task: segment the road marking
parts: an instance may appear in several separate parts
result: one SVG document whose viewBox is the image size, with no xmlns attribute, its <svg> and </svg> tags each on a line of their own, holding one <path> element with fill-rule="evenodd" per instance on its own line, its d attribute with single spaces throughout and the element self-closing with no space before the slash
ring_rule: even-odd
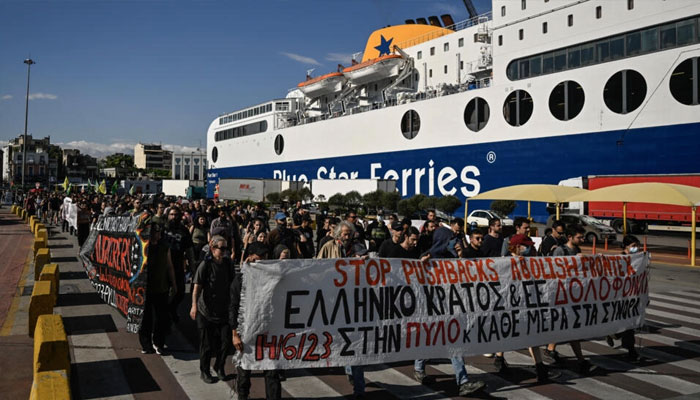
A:
<svg viewBox="0 0 700 400">
<path fill-rule="evenodd" d="M 490 373 L 470 365 L 465 365 L 471 380 L 475 380 L 474 375 L 480 374 L 479 379 L 483 380 L 488 386 L 486 390 L 490 395 L 499 396 L 509 399 L 544 400 L 549 398 L 533 391 L 522 387 L 519 385 L 514 385 L 509 381 L 501 377 L 494 373 Z M 454 376 L 454 371 L 451 364 L 430 365 L 430 366 L 449 376 Z"/>
<path fill-rule="evenodd" d="M 294 398 L 327 398 L 342 397 L 342 395 L 327 384 L 321 379 L 309 373 L 307 369 L 293 371 L 294 373 L 302 376 L 288 377 L 282 384 L 282 389 Z"/>
<path fill-rule="evenodd" d="M 647 317 L 646 320 L 655 324 L 661 329 L 667 330 L 692 336 L 700 338 L 700 330 L 695 329 L 682 326 L 670 326 L 669 327 L 670 323 L 662 321 L 655 320 L 652 318 Z"/>
<path fill-rule="evenodd" d="M 663 344 L 695 352 L 700 354 L 700 345 L 690 342 L 683 340 L 670 337 L 664 336 L 658 334 L 644 333 L 637 333 L 636 335 L 642 339 L 646 339 Z"/>
<path fill-rule="evenodd" d="M 380 370 L 368 369 L 365 370 L 365 376 L 369 378 L 372 382 L 377 384 L 397 397 L 402 399 L 406 398 L 425 399 L 439 399 L 450 398 L 419 383 L 415 380 L 400 372 L 386 365 L 378 365 L 370 368 L 381 368 Z"/>
<path fill-rule="evenodd" d="M 691 305 L 700 306 L 700 301 L 694 301 L 687 299 L 679 297 L 672 296 L 660 294 L 650 294 L 649 297 L 653 300 L 657 299 L 674 301 L 679 303 Z M 696 311 L 700 311 L 698 308 L 695 308 Z"/>
<path fill-rule="evenodd" d="M 650 302 L 650 307 L 652 307 L 656 306 L 671 309 L 677 311 L 682 311 L 691 313 L 695 314 L 699 311 L 698 307 L 691 307 L 681 306 L 669 303 L 667 303 L 660 301 L 655 301 L 651 303 Z"/>
<path fill-rule="evenodd" d="M 646 312 L 647 314 L 654 315 L 660 317 L 666 318 L 698 325 L 700 325 L 700 318 L 696 318 L 663 311 L 654 309 L 650 307 L 647 307 Z"/>
<path fill-rule="evenodd" d="M 29 249 L 20 278 L 17 291 L 13 297 L 11 305 L 8 311 L 7 316 L 0 331 L 0 336 L 8 336 L 12 334 L 12 330 L 22 297 L 21 295 L 27 283 L 27 278 L 32 260 L 33 250 Z"/>
</svg>

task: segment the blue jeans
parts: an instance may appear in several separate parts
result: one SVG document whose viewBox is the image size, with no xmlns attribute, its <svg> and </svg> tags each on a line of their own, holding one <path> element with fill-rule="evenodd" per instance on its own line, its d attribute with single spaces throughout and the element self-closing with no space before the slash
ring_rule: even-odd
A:
<svg viewBox="0 0 700 400">
<path fill-rule="evenodd" d="M 455 374 L 455 378 L 458 386 L 468 381 L 468 377 L 463 358 L 461 357 L 451 357 L 451 363 Z M 418 359 L 414 361 L 414 370 L 420 372 L 425 372 L 425 364 L 426 360 Z"/>
<path fill-rule="evenodd" d="M 345 374 L 352 377 L 353 387 L 353 394 L 365 394 L 364 366 L 345 366 Z"/>
</svg>

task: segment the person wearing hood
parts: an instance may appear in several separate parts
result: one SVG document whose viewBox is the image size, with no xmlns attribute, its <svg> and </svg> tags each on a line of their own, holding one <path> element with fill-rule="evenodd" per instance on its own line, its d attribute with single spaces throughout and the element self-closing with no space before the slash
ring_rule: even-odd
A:
<svg viewBox="0 0 700 400">
<path fill-rule="evenodd" d="M 167 215 L 168 219 L 164 231 L 164 237 L 170 246 L 173 265 L 174 266 L 177 285 L 177 294 L 173 298 L 170 305 L 170 311 L 173 322 L 177 324 L 179 320 L 178 311 L 178 307 L 184 298 L 185 294 L 185 280 L 186 272 L 194 273 L 195 266 L 194 248 L 191 236 L 188 230 L 182 223 L 181 213 L 179 207 L 171 207 Z"/>
<path fill-rule="evenodd" d="M 274 218 L 277 224 L 276 228 L 271 231 L 268 236 L 268 243 L 271 249 L 273 249 L 279 244 L 284 244 L 290 251 L 290 258 L 299 258 L 300 251 L 299 246 L 299 240 L 294 231 L 288 228 L 287 218 L 286 214 L 282 212 L 278 212 Z"/>
</svg>

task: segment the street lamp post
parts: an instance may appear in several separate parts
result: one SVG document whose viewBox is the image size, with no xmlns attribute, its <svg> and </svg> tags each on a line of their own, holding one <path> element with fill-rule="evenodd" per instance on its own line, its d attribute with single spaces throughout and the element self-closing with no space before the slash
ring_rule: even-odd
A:
<svg viewBox="0 0 700 400">
<path fill-rule="evenodd" d="M 30 77 L 30 73 L 31 65 L 36 64 L 33 60 L 28 58 L 24 60 L 24 63 L 28 65 L 27 82 L 26 102 L 25 107 L 25 119 L 23 141 L 23 146 L 22 169 L 22 175 L 21 173 L 22 181 L 22 189 L 24 189 L 25 181 L 26 157 L 27 138 L 28 116 L 28 109 Z"/>
</svg>

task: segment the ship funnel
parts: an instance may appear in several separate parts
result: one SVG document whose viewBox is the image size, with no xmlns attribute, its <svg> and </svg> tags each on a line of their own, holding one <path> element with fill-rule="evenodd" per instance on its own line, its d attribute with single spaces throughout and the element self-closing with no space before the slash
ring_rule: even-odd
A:
<svg viewBox="0 0 700 400">
<path fill-rule="evenodd" d="M 424 18 L 421 17 L 416 19 L 416 23 L 419 24 L 428 25 L 428 21 Z"/>
<path fill-rule="evenodd" d="M 438 27 L 442 27 L 440 21 L 437 16 L 429 16 L 428 19 L 430 23 L 430 25 Z"/>
<path fill-rule="evenodd" d="M 415 24 L 415 21 L 412 19 L 406 19 L 405 22 L 405 24 Z"/>
<path fill-rule="evenodd" d="M 443 14 L 445 15 L 441 15 L 441 17 L 444 27 L 449 28 L 449 27 L 453 27 L 455 24 L 453 19 L 450 14 Z"/>
</svg>

